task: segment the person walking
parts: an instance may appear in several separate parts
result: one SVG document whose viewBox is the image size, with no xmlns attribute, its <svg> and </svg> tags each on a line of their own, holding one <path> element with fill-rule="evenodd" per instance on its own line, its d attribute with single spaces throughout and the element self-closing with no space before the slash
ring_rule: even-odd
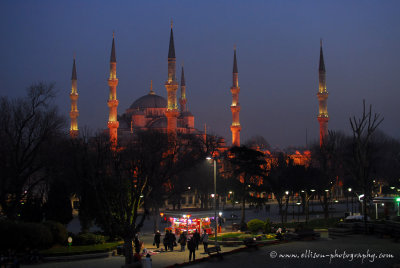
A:
<svg viewBox="0 0 400 268">
<path fill-rule="evenodd" d="M 157 229 L 157 231 L 154 236 L 153 245 L 154 247 L 154 244 L 157 248 L 158 250 L 160 243 L 161 234 Z"/>
<path fill-rule="evenodd" d="M 194 242 L 196 246 L 196 250 L 198 250 L 198 246 L 200 242 L 200 235 L 198 231 L 197 232 L 197 228 L 194 233 L 192 238 L 194 239 Z"/>
<path fill-rule="evenodd" d="M 189 263 L 191 260 L 193 256 L 193 261 L 195 261 L 195 255 L 196 245 L 196 241 L 194 237 L 194 236 L 188 241 L 189 257 Z"/>
<path fill-rule="evenodd" d="M 171 251 L 173 251 L 173 249 L 176 245 L 177 247 L 176 238 L 176 237 L 174 233 L 173 234 L 171 230 L 170 235 L 170 243 Z"/>
<path fill-rule="evenodd" d="M 169 239 L 170 239 L 169 230 L 166 230 L 165 235 L 163 239 L 163 244 L 166 252 L 167 252 L 170 246 L 168 245 L 170 244 Z"/>
<path fill-rule="evenodd" d="M 204 229 L 204 232 L 201 238 L 202 244 L 203 242 L 204 249 L 204 253 L 207 253 L 208 245 L 208 235 L 206 231 Z"/>
<path fill-rule="evenodd" d="M 186 250 L 185 249 L 185 248 L 187 241 L 186 233 L 184 232 L 182 232 L 179 238 L 178 242 L 180 243 L 181 247 L 181 252 Z"/>
</svg>

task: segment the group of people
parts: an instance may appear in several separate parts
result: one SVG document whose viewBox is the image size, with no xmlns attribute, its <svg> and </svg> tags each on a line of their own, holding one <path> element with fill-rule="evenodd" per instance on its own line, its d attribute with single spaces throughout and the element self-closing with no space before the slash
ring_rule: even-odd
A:
<svg viewBox="0 0 400 268">
<path fill-rule="evenodd" d="M 209 243 L 208 239 L 208 235 L 205 230 L 201 237 L 199 233 L 196 229 L 192 236 L 188 236 L 187 232 L 182 232 L 179 237 L 178 242 L 175 235 L 175 234 L 168 230 L 167 229 L 165 235 L 163 239 L 163 244 L 166 252 L 167 250 L 173 251 L 174 247 L 177 246 L 177 241 L 181 247 L 181 251 L 185 251 L 186 244 L 189 250 L 189 261 L 195 260 L 195 252 L 198 248 L 199 243 L 202 242 L 204 247 L 204 252 L 207 253 L 208 243 Z M 154 236 L 153 246 L 159 248 L 161 240 L 161 234 L 158 230 Z"/>
</svg>

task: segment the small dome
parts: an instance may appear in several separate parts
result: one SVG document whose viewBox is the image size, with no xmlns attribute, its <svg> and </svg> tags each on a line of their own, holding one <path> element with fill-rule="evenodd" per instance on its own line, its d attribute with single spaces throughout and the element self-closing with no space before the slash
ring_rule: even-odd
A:
<svg viewBox="0 0 400 268">
<path fill-rule="evenodd" d="M 164 98 L 160 96 L 154 94 L 149 94 L 144 96 L 143 96 L 138 99 L 135 101 L 133 103 L 130 107 L 130 109 L 136 109 L 155 108 L 166 108 L 167 106 L 167 100 Z"/>
<path fill-rule="evenodd" d="M 150 123 L 148 126 L 150 128 L 167 128 L 167 119 L 166 117 L 162 117 L 160 118 L 159 118 L 151 122 Z"/>
</svg>

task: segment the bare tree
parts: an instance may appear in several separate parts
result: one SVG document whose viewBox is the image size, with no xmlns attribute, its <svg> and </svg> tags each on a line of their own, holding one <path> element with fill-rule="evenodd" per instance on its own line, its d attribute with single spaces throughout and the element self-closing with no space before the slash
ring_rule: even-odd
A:
<svg viewBox="0 0 400 268">
<path fill-rule="evenodd" d="M 1 141 L 0 148 L 0 168 L 2 171 L 2 178 L 0 184 L 0 202 L 3 212 L 11 219 L 15 219 L 21 207 L 20 200 L 24 199 L 27 195 L 32 193 L 33 189 L 44 180 L 47 175 L 45 171 L 46 161 L 45 147 L 57 136 L 61 134 L 65 121 L 63 117 L 59 115 L 56 107 L 51 105 L 54 95 L 54 86 L 51 84 L 38 83 L 33 85 L 28 88 L 27 97 L 11 100 L 3 96 L 0 101 L 0 137 Z"/>
<path fill-rule="evenodd" d="M 352 171 L 353 175 L 361 185 L 364 193 L 363 206 L 363 211 L 365 226 L 366 228 L 367 216 L 367 205 L 371 199 L 372 189 L 373 185 L 371 175 L 371 166 L 372 144 L 371 142 L 373 134 L 382 122 L 384 118 L 376 113 L 372 113 L 372 105 L 369 106 L 369 110 L 366 110 L 365 99 L 363 102 L 363 112 L 360 118 L 353 117 L 349 119 L 353 134 L 353 161 L 354 167 Z"/>
</svg>

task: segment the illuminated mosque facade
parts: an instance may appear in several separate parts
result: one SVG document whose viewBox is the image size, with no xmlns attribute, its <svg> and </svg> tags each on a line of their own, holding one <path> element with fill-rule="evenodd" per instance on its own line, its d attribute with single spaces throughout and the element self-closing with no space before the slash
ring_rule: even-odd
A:
<svg viewBox="0 0 400 268">
<path fill-rule="evenodd" d="M 167 93 L 167 99 L 156 94 L 153 90 L 151 81 L 148 93 L 134 101 L 125 111 L 122 115 L 119 115 L 117 110 L 119 102 L 117 98 L 117 88 L 118 84 L 117 71 L 117 65 L 115 43 L 115 38 L 113 33 L 110 61 L 110 69 L 108 81 L 109 93 L 107 104 L 109 108 L 109 116 L 107 125 L 111 142 L 116 146 L 118 137 L 123 137 L 133 133 L 138 130 L 155 130 L 167 133 L 171 135 L 176 135 L 176 133 L 193 134 L 199 134 L 203 133 L 195 128 L 195 116 L 187 109 L 186 86 L 184 72 L 184 66 L 181 67 L 180 85 L 177 79 L 175 49 L 174 45 L 173 28 L 171 22 L 171 26 L 168 55 L 168 74 L 165 86 Z M 321 147 L 328 132 L 328 122 L 329 118 L 327 108 L 328 92 L 326 88 L 326 75 L 321 40 L 319 67 L 318 107 L 319 137 Z M 240 146 L 240 135 L 241 127 L 239 119 L 240 108 L 239 97 L 240 89 L 238 79 L 238 70 L 235 48 L 234 53 L 232 77 L 232 87 L 230 88 L 232 95 L 232 103 L 230 107 L 232 114 L 232 123 L 230 127 L 232 135 L 232 146 Z M 77 102 L 78 101 L 77 78 L 76 66 L 74 57 L 72 70 L 70 100 L 71 100 L 70 123 L 70 135 L 72 138 L 77 137 L 79 132 L 78 125 L 78 118 L 79 114 Z M 179 107 L 178 104 L 177 91 L 180 86 Z"/>
</svg>

